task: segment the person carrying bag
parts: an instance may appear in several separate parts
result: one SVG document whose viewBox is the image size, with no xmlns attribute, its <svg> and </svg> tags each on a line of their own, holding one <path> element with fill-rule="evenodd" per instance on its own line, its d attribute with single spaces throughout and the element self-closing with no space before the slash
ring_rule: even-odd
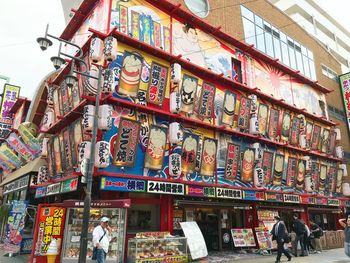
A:
<svg viewBox="0 0 350 263">
<path fill-rule="evenodd" d="M 276 240 L 277 244 L 277 249 L 278 249 L 277 253 L 277 257 L 275 263 L 281 263 L 280 258 L 281 260 L 282 252 L 288 259 L 288 261 L 291 261 L 292 256 L 290 254 L 284 247 L 285 243 L 289 243 L 290 242 L 290 238 L 287 231 L 286 227 L 283 221 L 281 221 L 279 216 L 275 216 L 275 223 L 271 232 L 272 236 L 272 240 Z"/>
<path fill-rule="evenodd" d="M 109 247 L 109 244 L 111 240 L 111 235 L 110 237 L 111 229 L 109 225 L 108 226 L 109 218 L 105 217 L 102 217 L 101 220 L 100 225 L 94 228 L 93 233 L 93 237 L 92 241 L 94 246 L 93 251 L 92 259 L 97 261 L 97 263 L 105 263 L 105 262 Z"/>
</svg>

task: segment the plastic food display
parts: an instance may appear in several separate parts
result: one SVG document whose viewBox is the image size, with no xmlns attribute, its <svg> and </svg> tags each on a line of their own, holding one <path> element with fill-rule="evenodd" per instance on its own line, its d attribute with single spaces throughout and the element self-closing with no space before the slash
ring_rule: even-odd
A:
<svg viewBox="0 0 350 263">
<path fill-rule="evenodd" d="M 118 208 L 103 208 L 99 209 L 90 209 L 90 216 L 88 232 L 88 239 L 87 262 L 95 262 L 91 260 L 93 247 L 92 238 L 92 233 L 95 227 L 100 224 L 100 219 L 102 216 L 106 216 L 110 219 L 109 224 L 112 230 L 109 251 L 107 255 L 106 262 L 123 262 L 123 249 L 125 225 L 125 210 Z M 80 244 L 80 238 L 83 221 L 83 208 L 71 208 L 68 212 L 67 223 L 65 231 L 65 238 L 63 250 L 63 262 L 76 262 L 79 256 Z"/>
<path fill-rule="evenodd" d="M 149 233 L 138 233 L 136 237 L 128 240 L 128 251 L 127 262 L 130 263 L 161 262 L 173 262 L 180 263 L 187 262 L 187 239 L 184 237 L 174 237 L 168 234 L 160 235 L 149 235 Z M 165 233 L 163 232 L 155 232 L 158 233 Z"/>
</svg>

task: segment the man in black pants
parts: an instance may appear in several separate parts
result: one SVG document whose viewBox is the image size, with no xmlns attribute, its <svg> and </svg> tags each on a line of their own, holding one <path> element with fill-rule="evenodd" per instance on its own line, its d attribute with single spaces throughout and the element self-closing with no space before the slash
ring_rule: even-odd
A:
<svg viewBox="0 0 350 263">
<path fill-rule="evenodd" d="M 301 249 L 301 253 L 300 256 L 307 256 L 307 254 L 305 252 L 304 239 L 304 235 L 306 231 L 306 229 L 304 223 L 299 219 L 297 214 L 294 214 L 294 217 L 293 228 L 296 234 L 296 238 L 295 243 L 296 241 L 296 248 L 299 240 Z M 297 251 L 295 251 L 295 255 L 297 258 L 298 254 Z"/>
<path fill-rule="evenodd" d="M 281 260 L 282 252 L 288 259 L 290 262 L 292 257 L 289 253 L 289 252 L 284 249 L 284 243 L 289 243 L 287 242 L 288 240 L 286 239 L 289 239 L 287 230 L 284 222 L 280 220 L 280 216 L 275 216 L 275 223 L 271 232 L 272 236 L 273 234 L 272 240 L 276 240 L 277 244 L 277 250 L 278 248 L 277 257 L 275 263 L 281 263 L 280 258 Z"/>
</svg>

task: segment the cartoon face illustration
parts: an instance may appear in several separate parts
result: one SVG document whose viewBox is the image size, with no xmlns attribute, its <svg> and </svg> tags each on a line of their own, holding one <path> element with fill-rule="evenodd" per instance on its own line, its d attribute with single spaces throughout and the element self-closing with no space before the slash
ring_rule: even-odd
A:
<svg viewBox="0 0 350 263">
<path fill-rule="evenodd" d="M 205 140 L 203 150 L 204 151 L 203 154 L 204 161 L 207 163 L 214 163 L 215 159 L 216 151 L 216 145 L 215 141 L 211 140 Z"/>
<path fill-rule="evenodd" d="M 283 169 L 284 156 L 280 155 L 276 155 L 275 162 L 275 171 L 279 173 L 282 173 Z"/>
<path fill-rule="evenodd" d="M 125 81 L 127 83 L 131 85 L 138 84 L 140 78 L 140 74 L 142 66 L 142 62 L 139 57 L 138 57 L 133 54 L 129 54 L 131 55 L 126 56 L 123 61 L 123 66 L 121 75 L 121 79 Z"/>
<path fill-rule="evenodd" d="M 282 136 L 287 137 L 289 136 L 290 125 L 290 121 L 291 119 L 290 114 L 284 114 L 282 124 Z"/>
<path fill-rule="evenodd" d="M 235 95 L 231 93 L 226 93 L 225 100 L 224 109 L 225 113 L 229 115 L 233 115 L 235 110 Z"/>
<path fill-rule="evenodd" d="M 150 134 L 148 150 L 150 154 L 154 159 L 158 159 L 163 157 L 164 146 L 166 142 L 166 135 L 162 129 L 161 129 L 156 128 L 151 130 Z"/>
</svg>

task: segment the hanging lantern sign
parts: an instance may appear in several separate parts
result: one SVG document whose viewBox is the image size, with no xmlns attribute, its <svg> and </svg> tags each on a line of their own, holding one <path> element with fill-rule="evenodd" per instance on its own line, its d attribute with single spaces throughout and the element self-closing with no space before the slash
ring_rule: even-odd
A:
<svg viewBox="0 0 350 263">
<path fill-rule="evenodd" d="M 34 159 L 34 155 L 33 154 L 30 150 L 21 140 L 15 133 L 11 133 L 7 139 L 6 140 L 9 145 L 26 161 L 31 161 Z"/>
<path fill-rule="evenodd" d="M 144 167 L 153 170 L 161 170 L 163 163 L 164 153 L 167 140 L 167 128 L 161 126 L 151 125 L 149 138 L 145 158 L 145 163 Z"/>
<path fill-rule="evenodd" d="M 96 143 L 95 149 L 95 167 L 101 168 L 105 168 L 109 166 L 110 164 L 110 147 L 109 142 L 104 141 L 100 141 Z"/>
<path fill-rule="evenodd" d="M 214 176 L 214 173 L 216 169 L 216 162 L 217 144 L 217 140 L 215 139 L 204 137 L 202 149 L 201 163 L 200 170 L 200 174 L 203 176 Z"/>
<path fill-rule="evenodd" d="M 232 180 L 236 179 L 238 170 L 239 169 L 240 151 L 240 146 L 232 143 L 228 143 L 227 148 L 226 163 L 225 167 L 225 171 L 224 175 L 225 179 Z"/>
<path fill-rule="evenodd" d="M 250 110 L 251 104 L 251 100 L 247 98 L 242 96 L 240 100 L 240 104 L 238 120 L 237 127 L 244 130 L 248 128 L 249 124 Z"/>
<path fill-rule="evenodd" d="M 334 128 L 334 132 L 336 133 L 336 141 L 340 141 L 341 139 L 341 132 L 339 128 Z"/>
<path fill-rule="evenodd" d="M 94 122 L 95 106 L 91 105 L 88 105 L 84 106 L 82 122 L 82 127 L 85 132 L 91 132 L 93 128 Z"/>
<path fill-rule="evenodd" d="M 137 152 L 138 140 L 140 132 L 140 122 L 127 119 L 121 118 L 119 123 L 118 130 L 118 134 L 114 149 L 115 149 L 113 163 L 117 166 L 133 166 L 135 161 Z"/>
<path fill-rule="evenodd" d="M 158 105 L 162 105 L 165 94 L 167 82 L 168 74 L 168 68 L 164 66 L 154 62 L 152 62 L 151 68 L 150 77 L 147 94 L 147 102 Z"/>
<path fill-rule="evenodd" d="M 115 74 L 114 69 L 104 69 L 102 74 L 103 76 L 103 81 L 101 89 L 102 93 L 107 94 L 111 93 L 114 89 L 115 85 L 116 87 L 115 80 Z"/>
<path fill-rule="evenodd" d="M 282 179 L 284 168 L 284 155 L 275 153 L 275 158 L 274 164 L 273 181 L 273 185 L 281 185 L 282 183 Z"/>
<path fill-rule="evenodd" d="M 259 188 L 263 187 L 264 181 L 264 172 L 262 168 L 258 166 L 254 167 L 254 186 L 258 188 Z"/>
<path fill-rule="evenodd" d="M 212 117 L 212 113 L 214 109 L 214 104 L 215 92 L 216 88 L 215 85 L 211 84 L 212 83 L 203 82 L 201 90 L 200 100 L 199 102 L 198 115 L 204 118 L 210 118 Z"/>
<path fill-rule="evenodd" d="M 181 108 L 181 104 L 180 93 L 175 91 L 171 93 L 169 97 L 169 103 L 170 107 L 169 109 L 171 113 L 179 113 Z"/>
<path fill-rule="evenodd" d="M 295 185 L 296 176 L 297 168 L 297 159 L 293 157 L 289 157 L 288 159 L 287 168 L 287 172 L 286 185 L 289 187 L 294 187 Z"/>
<path fill-rule="evenodd" d="M 305 160 L 298 160 L 297 174 L 296 183 L 296 188 L 301 190 L 304 189 L 305 179 L 306 164 Z"/>
<path fill-rule="evenodd" d="M 342 159 L 344 157 L 344 153 L 343 148 L 342 146 L 338 146 L 335 148 L 336 156 L 336 157 Z"/>
<path fill-rule="evenodd" d="M 253 169 L 254 165 L 254 160 L 255 152 L 253 148 L 246 148 L 243 153 L 243 157 L 241 165 L 241 181 L 244 182 L 248 183 L 253 182 L 253 177 L 254 173 Z"/>
<path fill-rule="evenodd" d="M 259 124 L 258 119 L 256 114 L 252 114 L 249 122 L 249 133 L 255 135 L 259 134 L 260 133 L 259 130 Z"/>
<path fill-rule="evenodd" d="M 344 176 L 348 176 L 347 169 L 347 168 L 346 164 L 341 164 L 340 163 L 339 168 L 343 170 L 343 172 Z"/>
<path fill-rule="evenodd" d="M 194 172 L 196 167 L 196 159 L 199 142 L 199 136 L 194 134 L 185 133 L 184 136 L 182 147 L 181 160 L 181 169 L 184 175 L 185 174 L 189 174 Z"/>
<path fill-rule="evenodd" d="M 193 113 L 194 105 L 194 101 L 196 93 L 198 83 L 198 79 L 192 76 L 191 76 L 184 74 L 182 82 L 182 85 L 180 93 L 181 97 L 181 108 L 180 110 L 184 112 L 189 114 Z"/>
<path fill-rule="evenodd" d="M 263 151 L 260 143 L 254 143 L 253 145 L 252 143 L 252 147 L 254 150 L 254 156 L 255 162 L 259 161 L 259 163 L 262 159 Z"/>
<path fill-rule="evenodd" d="M 53 97 L 54 91 L 56 87 L 52 85 L 46 85 L 47 91 L 47 105 L 52 107 L 54 104 L 54 95 Z"/>
<path fill-rule="evenodd" d="M 112 128 L 112 113 L 113 109 L 111 105 L 104 104 L 104 105 L 99 106 L 99 113 L 98 124 L 98 128 L 104 131 L 109 130 Z"/>
<path fill-rule="evenodd" d="M 318 188 L 319 192 L 324 193 L 326 184 L 327 172 L 327 166 L 322 164 L 320 166 L 320 172 L 319 183 Z"/>
<path fill-rule="evenodd" d="M 272 140 L 276 140 L 277 136 L 278 125 L 279 119 L 279 110 L 272 108 L 271 107 L 270 112 L 268 128 L 268 137 Z"/>
<path fill-rule="evenodd" d="M 176 144 L 180 143 L 183 139 L 183 132 L 181 128 L 180 123 L 176 122 L 171 122 L 169 126 L 169 142 L 172 144 Z"/>
<path fill-rule="evenodd" d="M 109 36 L 104 39 L 104 47 L 103 52 L 106 60 L 108 61 L 112 61 L 116 59 L 117 57 L 117 55 L 118 43 L 116 38 L 112 36 Z"/>
<path fill-rule="evenodd" d="M 90 45 L 90 50 L 89 55 L 90 57 L 95 63 L 102 59 L 103 53 L 104 44 L 102 40 L 99 38 L 96 37 L 92 39 Z"/>
<path fill-rule="evenodd" d="M 171 153 L 169 156 L 169 175 L 172 177 L 179 178 L 181 175 L 181 155 L 178 153 Z"/>
<path fill-rule="evenodd" d="M 83 80 L 84 93 L 87 95 L 91 96 L 95 96 L 97 93 L 98 87 L 98 83 L 99 69 L 96 65 L 92 64 L 93 65 L 90 65 L 89 75 L 92 77 L 83 77 L 84 81 Z"/>
<path fill-rule="evenodd" d="M 52 125 L 54 122 L 54 113 L 52 109 L 48 109 L 45 113 L 43 117 L 42 125 L 41 128 L 43 131 L 47 131 Z"/>
<path fill-rule="evenodd" d="M 91 151 L 91 142 L 89 141 L 83 141 L 79 144 L 78 149 L 79 147 L 78 163 L 81 164 L 81 162 L 85 159 L 90 159 Z"/>
<path fill-rule="evenodd" d="M 249 95 L 249 97 L 251 101 L 250 114 L 256 114 L 258 109 L 257 100 L 257 96 L 258 95 L 253 94 Z"/>
<path fill-rule="evenodd" d="M 178 86 L 181 82 L 181 69 L 182 71 L 181 65 L 177 63 L 173 63 L 171 66 L 171 73 L 170 71 L 171 78 L 171 82 L 174 83 L 178 84 Z"/>
<path fill-rule="evenodd" d="M 227 91 L 226 90 L 223 104 L 222 119 L 221 118 L 222 123 L 227 125 L 232 126 L 233 124 L 234 117 L 236 105 L 236 94 L 230 91 Z"/>
</svg>

